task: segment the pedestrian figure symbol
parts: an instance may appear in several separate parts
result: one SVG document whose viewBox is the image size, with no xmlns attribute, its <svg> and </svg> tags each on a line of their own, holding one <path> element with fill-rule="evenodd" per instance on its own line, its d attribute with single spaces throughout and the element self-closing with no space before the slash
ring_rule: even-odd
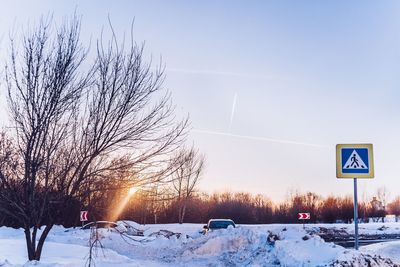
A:
<svg viewBox="0 0 400 267">
<path fill-rule="evenodd" d="M 359 166 L 358 161 L 355 154 L 353 154 L 351 158 L 352 164 L 351 162 L 351 166 L 356 165 L 358 167 Z"/>
<path fill-rule="evenodd" d="M 343 167 L 343 169 L 355 169 L 353 170 L 360 169 L 365 169 L 367 168 L 366 165 L 363 160 L 360 156 L 355 149 L 351 152 L 350 156 L 346 162 Z"/>
<path fill-rule="evenodd" d="M 351 159 L 351 165 L 346 167 L 347 168 L 351 167 L 358 168 L 358 167 L 365 168 L 365 166 L 363 165 L 360 166 L 358 162 L 358 160 L 356 156 L 357 153 L 356 152 L 354 153 L 353 154 L 350 159 Z"/>
</svg>

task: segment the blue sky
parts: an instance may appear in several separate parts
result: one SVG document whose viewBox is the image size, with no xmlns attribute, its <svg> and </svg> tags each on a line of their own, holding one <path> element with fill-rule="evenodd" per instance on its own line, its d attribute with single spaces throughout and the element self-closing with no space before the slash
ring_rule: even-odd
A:
<svg viewBox="0 0 400 267">
<path fill-rule="evenodd" d="M 82 37 L 87 41 L 96 37 L 107 24 L 108 14 L 118 34 L 129 32 L 131 20 L 135 18 L 134 32 L 137 41 L 146 41 L 147 52 L 157 59 L 161 54 L 167 67 L 167 78 L 164 86 L 172 92 L 179 116 L 190 113 L 193 129 L 189 139 L 207 156 L 207 168 L 200 187 L 210 192 L 217 190 L 246 191 L 265 194 L 276 200 L 282 200 L 289 190 L 314 191 L 323 195 L 352 193 L 352 181 L 335 179 L 335 143 L 374 143 L 376 179 L 359 181 L 361 197 L 372 196 L 378 187 L 387 186 L 392 196 L 400 195 L 400 130 L 399 121 L 400 77 L 400 2 L 396 1 L 145 1 L 3 1 L 0 13 L 0 55 L 4 58 L 8 45 L 7 40 L 10 29 L 31 23 L 43 14 L 52 13 L 57 20 L 76 11 L 83 18 Z M 231 121 L 232 107 L 236 95 L 235 115 Z"/>
</svg>

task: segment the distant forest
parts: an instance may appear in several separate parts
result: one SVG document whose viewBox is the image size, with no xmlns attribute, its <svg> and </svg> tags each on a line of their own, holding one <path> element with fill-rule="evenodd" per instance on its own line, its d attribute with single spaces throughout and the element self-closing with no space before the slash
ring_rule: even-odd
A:
<svg viewBox="0 0 400 267">
<path fill-rule="evenodd" d="M 93 195 L 89 203 L 82 203 L 71 199 L 70 211 L 63 211 L 66 215 L 58 217 L 57 223 L 68 227 L 80 225 L 79 216 L 80 210 L 89 210 L 89 221 L 102 220 L 131 220 L 141 224 L 168 223 L 205 223 L 211 218 L 229 218 L 240 224 L 298 223 L 304 223 L 298 219 L 298 212 L 305 212 L 310 213 L 311 219 L 303 222 L 308 223 L 351 223 L 353 219 L 353 200 L 352 196 L 341 197 L 335 196 L 322 197 L 312 192 L 293 194 L 281 203 L 277 204 L 260 194 L 254 195 L 242 192 L 238 193 L 228 192 L 209 194 L 199 192 L 186 199 L 180 199 L 172 192 L 160 196 L 151 191 L 138 191 L 131 197 L 124 207 L 121 207 L 128 194 L 124 191 L 115 191 L 112 190 Z M 393 202 L 383 205 L 383 201 L 374 198 L 367 202 L 359 202 L 359 217 L 361 222 L 382 221 L 386 214 L 400 215 L 400 198 L 396 198 Z M 1 225 L 20 227 L 18 223 L 7 216 L 0 215 Z M 111 215 L 116 210 L 121 210 L 117 217 Z M 53 218 L 57 216 L 58 212 L 55 208 Z"/>
<path fill-rule="evenodd" d="M 260 194 L 256 195 L 242 192 L 238 193 L 225 192 L 211 194 L 199 193 L 187 201 L 185 216 L 183 222 L 188 223 L 205 223 L 211 218 L 229 218 L 240 224 L 296 223 L 302 223 L 303 221 L 298 220 L 298 212 L 305 212 L 310 213 L 311 217 L 306 223 L 333 223 L 337 222 L 352 223 L 354 213 L 353 196 L 340 197 L 334 196 L 322 197 L 312 192 L 302 193 L 295 193 L 282 203 L 276 204 L 269 199 Z M 179 222 L 179 216 L 178 212 L 183 203 L 174 199 L 157 202 L 148 201 L 144 196 L 137 196 L 125 210 L 120 219 L 130 219 L 142 224 L 163 223 L 174 223 Z M 386 214 L 400 215 L 400 198 L 395 199 L 393 202 L 383 205 L 384 202 L 374 198 L 367 202 L 359 202 L 358 212 L 360 220 L 364 222 L 373 221 L 382 221 Z"/>
</svg>

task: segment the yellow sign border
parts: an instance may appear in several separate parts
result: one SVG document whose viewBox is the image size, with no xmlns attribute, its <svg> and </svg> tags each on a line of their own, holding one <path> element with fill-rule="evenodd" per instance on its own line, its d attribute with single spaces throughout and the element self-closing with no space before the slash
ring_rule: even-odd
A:
<svg viewBox="0 0 400 267">
<path fill-rule="evenodd" d="M 337 144 L 336 147 L 336 177 L 339 178 L 370 178 L 370 179 L 374 178 L 373 149 L 373 145 L 371 144 Z M 368 149 L 368 159 L 369 173 L 359 173 L 361 174 L 353 173 L 343 173 L 342 170 L 342 162 L 341 153 L 340 153 L 342 148 L 364 148 Z"/>
</svg>

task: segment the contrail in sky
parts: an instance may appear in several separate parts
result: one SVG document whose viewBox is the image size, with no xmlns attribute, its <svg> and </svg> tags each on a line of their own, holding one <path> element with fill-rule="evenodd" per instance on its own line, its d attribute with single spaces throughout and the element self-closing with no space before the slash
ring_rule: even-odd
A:
<svg viewBox="0 0 400 267">
<path fill-rule="evenodd" d="M 192 69 L 170 68 L 166 68 L 165 70 L 169 72 L 184 73 L 188 74 L 209 75 L 215 75 L 230 76 L 248 78 L 261 78 L 271 80 L 292 80 L 295 78 L 287 76 L 271 75 L 252 74 L 248 73 L 233 72 L 225 71 L 218 71 L 200 70 Z"/>
<path fill-rule="evenodd" d="M 192 131 L 194 132 L 206 134 L 216 135 L 225 136 L 244 139 L 259 141 L 265 141 L 269 142 L 287 144 L 298 145 L 314 147 L 323 148 L 327 148 L 330 146 L 325 145 L 309 143 L 295 141 L 278 139 L 263 137 L 250 136 L 244 135 L 240 135 L 223 132 L 212 131 L 206 130 L 193 129 Z"/>
<path fill-rule="evenodd" d="M 236 105 L 237 97 L 237 93 L 235 93 L 234 96 L 232 108 L 229 127 L 229 133 L 230 131 L 232 126 L 234 114 Z"/>
<path fill-rule="evenodd" d="M 244 73 L 230 72 L 224 71 L 217 71 L 199 70 L 188 69 L 172 68 L 167 68 L 166 71 L 175 72 L 185 73 L 192 74 L 198 74 L 217 75 L 231 76 L 244 77 L 253 77 L 257 75 L 255 75 Z"/>
</svg>

